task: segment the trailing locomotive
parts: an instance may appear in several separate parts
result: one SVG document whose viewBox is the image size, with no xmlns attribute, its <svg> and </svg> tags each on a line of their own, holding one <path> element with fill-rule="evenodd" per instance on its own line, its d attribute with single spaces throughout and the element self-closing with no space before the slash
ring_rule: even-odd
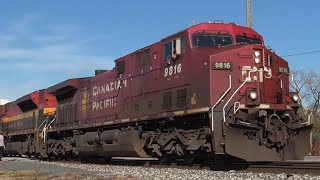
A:
<svg viewBox="0 0 320 180">
<path fill-rule="evenodd" d="M 48 94 L 46 90 L 40 90 L 24 96 L 18 99 L 14 102 L 8 103 L 0 107 L 0 113 L 2 130 L 6 132 L 6 145 L 5 154 L 12 155 L 28 155 L 30 156 L 36 154 L 36 150 L 35 143 L 39 141 L 40 133 L 40 129 L 36 129 L 39 125 L 38 123 L 43 121 L 48 115 L 55 112 L 56 106 L 55 97 L 49 94 Z"/>
<path fill-rule="evenodd" d="M 42 98 L 38 104 L 32 99 L 22 97 L 0 114 L 7 139 L 7 155 L 23 154 L 45 158 L 73 158 L 102 157 L 107 159 L 118 156 L 155 157 L 165 160 L 180 158 L 188 161 L 231 157 L 248 161 L 280 161 L 290 159 L 301 159 L 310 152 L 310 133 L 312 125 L 301 120 L 297 113 L 299 107 L 297 94 L 289 91 L 290 72 L 286 61 L 264 46 L 263 37 L 251 29 L 234 24 L 212 23 L 199 24 L 167 37 L 158 42 L 115 60 L 115 67 L 111 70 L 100 70 L 92 77 L 66 80 L 45 90 L 51 98 Z M 15 119 L 20 119 L 30 112 L 34 116 L 28 116 L 30 123 L 23 121 L 20 130 L 10 124 L 6 119 L 18 105 L 19 109 Z M 44 114 L 45 105 L 52 105 L 53 111 Z"/>
</svg>

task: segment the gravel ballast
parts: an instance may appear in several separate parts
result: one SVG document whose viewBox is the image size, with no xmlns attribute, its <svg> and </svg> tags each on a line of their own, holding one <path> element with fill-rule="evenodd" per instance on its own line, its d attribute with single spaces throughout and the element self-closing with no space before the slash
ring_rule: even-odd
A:
<svg viewBox="0 0 320 180">
<path fill-rule="evenodd" d="M 303 175 L 295 174 L 288 175 L 284 173 L 280 174 L 266 173 L 238 172 L 233 170 L 228 172 L 207 170 L 179 169 L 181 168 L 156 168 L 148 167 L 128 166 L 93 164 L 66 163 L 56 162 L 47 162 L 35 160 L 30 160 L 23 158 L 4 158 L 4 161 L 0 161 L 0 179 L 78 179 L 148 179 L 162 180 L 173 179 L 177 180 L 188 179 L 192 180 L 199 179 L 214 179 L 221 180 L 225 179 L 238 180 L 244 179 L 249 180 L 270 179 L 274 180 L 281 179 L 320 179 L 320 176 Z"/>
</svg>

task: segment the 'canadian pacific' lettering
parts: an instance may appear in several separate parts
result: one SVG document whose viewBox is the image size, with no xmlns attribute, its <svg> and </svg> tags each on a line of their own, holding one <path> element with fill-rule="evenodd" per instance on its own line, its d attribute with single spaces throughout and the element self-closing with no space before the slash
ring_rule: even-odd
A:
<svg viewBox="0 0 320 180">
<path fill-rule="evenodd" d="M 106 84 L 99 86 L 93 86 L 92 93 L 93 91 L 93 96 L 96 96 L 97 95 L 106 93 L 111 92 L 115 90 L 117 90 L 123 87 L 127 87 L 127 81 L 126 79 L 124 80 L 120 80 Z"/>
<path fill-rule="evenodd" d="M 116 98 L 109 98 L 111 99 L 100 100 L 102 101 L 93 102 L 92 107 L 92 111 L 100 110 L 114 107 L 116 106 Z"/>
</svg>

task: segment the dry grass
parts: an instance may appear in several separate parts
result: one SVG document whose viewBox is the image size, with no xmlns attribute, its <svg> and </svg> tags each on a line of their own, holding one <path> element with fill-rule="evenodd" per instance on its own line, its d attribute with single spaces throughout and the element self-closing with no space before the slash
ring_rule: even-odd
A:
<svg viewBox="0 0 320 180">
<path fill-rule="evenodd" d="M 5 180 L 13 180 L 26 179 L 30 180 L 41 179 L 48 179 L 49 174 L 41 172 L 31 171 L 11 171 L 5 172 L 1 171 L 0 174 L 0 179 Z"/>
<path fill-rule="evenodd" d="M 47 179 L 54 180 L 80 180 L 85 179 L 102 180 L 106 179 L 111 180 L 136 180 L 137 178 L 130 176 L 123 178 L 125 177 L 114 176 L 109 178 L 105 178 L 100 176 L 95 176 L 91 174 L 73 174 L 69 173 L 59 174 L 50 174 L 45 172 L 29 171 L 7 171 L 9 172 L 0 171 L 0 179 L 3 180 L 49 180 Z"/>
<path fill-rule="evenodd" d="M 51 174 L 43 172 L 31 171 L 9 171 L 7 172 L 0 172 L 0 179 L 3 180 L 26 180 L 44 180 L 51 179 L 72 180 L 84 179 L 88 178 L 88 175 L 80 174 Z"/>
</svg>

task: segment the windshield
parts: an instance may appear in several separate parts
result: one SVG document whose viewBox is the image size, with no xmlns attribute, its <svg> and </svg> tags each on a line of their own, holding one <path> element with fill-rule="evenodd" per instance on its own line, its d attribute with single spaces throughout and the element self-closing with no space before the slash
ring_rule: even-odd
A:
<svg viewBox="0 0 320 180">
<path fill-rule="evenodd" d="M 262 45 L 262 41 L 257 39 L 253 39 L 244 37 L 236 37 L 236 42 L 242 44 L 258 44 Z"/>
<path fill-rule="evenodd" d="M 226 35 L 208 34 L 194 34 L 193 37 L 193 46 L 196 47 L 215 47 L 219 45 L 222 46 L 233 44 L 233 40 L 231 36 L 230 35 Z"/>
</svg>

